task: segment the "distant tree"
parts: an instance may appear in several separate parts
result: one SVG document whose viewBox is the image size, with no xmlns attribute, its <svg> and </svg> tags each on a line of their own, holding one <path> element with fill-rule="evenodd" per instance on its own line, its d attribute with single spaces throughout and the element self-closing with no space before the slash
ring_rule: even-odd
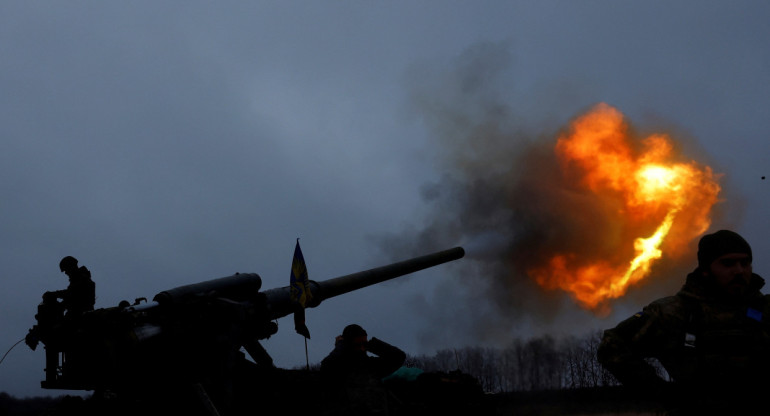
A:
<svg viewBox="0 0 770 416">
<path fill-rule="evenodd" d="M 616 385 L 618 383 L 611 374 L 599 364 L 596 358 L 596 354 L 602 335 L 601 330 L 584 336 L 580 338 L 574 337 L 570 337 L 564 341 L 565 365 L 566 363 L 565 388 L 590 388 L 604 386 Z"/>
<path fill-rule="evenodd" d="M 479 382 L 484 390 L 490 392 L 499 391 L 499 386 L 497 382 L 497 361 L 498 351 L 492 348 L 472 347 L 468 347 L 458 351 L 459 361 L 460 364 L 459 369 L 475 377 Z"/>
</svg>

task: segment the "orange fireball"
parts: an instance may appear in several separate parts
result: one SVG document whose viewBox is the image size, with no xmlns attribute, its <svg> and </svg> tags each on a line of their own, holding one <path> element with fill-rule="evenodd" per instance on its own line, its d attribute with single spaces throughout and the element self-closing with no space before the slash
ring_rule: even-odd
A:
<svg viewBox="0 0 770 416">
<path fill-rule="evenodd" d="M 599 104 L 586 114 L 575 120 L 564 134 L 559 137 L 555 149 L 556 155 L 569 182 L 572 192 L 587 192 L 611 205 L 612 224 L 617 224 L 619 238 L 617 252 L 628 254 L 599 260 L 586 258 L 570 252 L 553 253 L 545 263 L 527 271 L 543 288 L 568 290 L 582 306 L 598 312 L 606 312 L 607 301 L 624 295 L 630 286 L 648 276 L 655 261 L 663 256 L 664 251 L 676 256 L 683 253 L 690 242 L 709 228 L 711 208 L 717 201 L 720 190 L 718 178 L 709 167 L 684 159 L 676 153 L 672 141 L 667 135 L 659 134 L 642 138 L 634 137 L 620 111 L 606 104 Z"/>
</svg>

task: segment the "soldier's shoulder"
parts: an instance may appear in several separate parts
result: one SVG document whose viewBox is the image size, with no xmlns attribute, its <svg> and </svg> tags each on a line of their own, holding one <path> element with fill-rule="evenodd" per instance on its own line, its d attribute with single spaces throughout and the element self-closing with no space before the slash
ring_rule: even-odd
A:
<svg viewBox="0 0 770 416">
<path fill-rule="evenodd" d="M 325 369 L 332 368 L 339 366 L 345 359 L 345 355 L 340 348 L 336 348 L 330 352 L 321 362 L 321 370 Z"/>
<path fill-rule="evenodd" d="M 643 313 L 661 318 L 670 317 L 674 318 L 683 317 L 689 314 L 690 309 L 694 307 L 697 301 L 685 297 L 680 295 L 675 295 L 673 296 L 668 296 L 654 301 L 644 308 Z"/>
<path fill-rule="evenodd" d="M 676 295 L 671 296 L 667 296 L 656 300 L 650 303 L 644 310 L 667 310 L 680 308 L 685 305 L 686 301 L 682 296 Z"/>
</svg>

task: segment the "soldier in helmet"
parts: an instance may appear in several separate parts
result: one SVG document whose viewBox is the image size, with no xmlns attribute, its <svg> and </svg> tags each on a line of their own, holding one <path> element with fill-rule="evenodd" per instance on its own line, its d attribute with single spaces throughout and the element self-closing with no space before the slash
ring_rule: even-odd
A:
<svg viewBox="0 0 770 416">
<path fill-rule="evenodd" d="M 345 414 L 387 414 L 388 410 L 387 394 L 382 384 L 382 379 L 394 372 L 402 366 L 406 358 L 406 354 L 398 348 L 373 337 L 369 339 L 366 331 L 360 325 L 352 324 L 344 328 L 342 335 L 336 337 L 334 350 L 321 362 L 321 373 L 329 383 L 329 387 L 334 390 L 332 394 Z"/>
<path fill-rule="evenodd" d="M 684 286 L 676 295 L 654 301 L 641 311 L 605 332 L 598 351 L 598 359 L 623 385 L 647 394 L 672 393 L 666 396 L 674 400 L 674 410 L 683 413 L 712 414 L 750 409 L 767 389 L 770 372 L 770 300 L 760 291 L 765 281 L 753 272 L 751 246 L 738 234 L 727 229 L 703 236 L 699 242 L 696 269 L 687 276 Z M 657 359 L 674 383 L 665 382 L 649 362 L 650 358 Z"/>
<path fill-rule="evenodd" d="M 78 267 L 78 260 L 71 256 L 66 256 L 61 260 L 59 265 L 61 272 L 65 273 L 69 279 L 69 284 L 67 289 L 58 291 L 48 292 L 44 293 L 44 298 L 53 299 L 61 299 L 63 308 L 66 310 L 66 316 L 75 316 L 94 309 L 95 299 L 95 285 L 91 278 L 90 271 L 84 266 Z"/>
<path fill-rule="evenodd" d="M 46 383 L 54 386 L 57 380 L 60 367 L 77 367 L 77 362 L 83 362 L 83 353 L 76 348 L 72 348 L 73 342 L 76 338 L 74 334 L 80 317 L 83 313 L 94 309 L 95 299 L 95 285 L 91 278 L 90 272 L 85 266 L 78 267 L 78 260 L 71 256 L 66 256 L 59 263 L 60 270 L 68 276 L 69 282 L 67 289 L 56 291 L 44 292 L 43 301 L 38 307 L 37 324 L 30 329 L 25 339 L 26 343 L 33 351 L 41 340 L 46 346 Z M 66 353 L 66 363 L 60 363 L 60 352 Z"/>
</svg>

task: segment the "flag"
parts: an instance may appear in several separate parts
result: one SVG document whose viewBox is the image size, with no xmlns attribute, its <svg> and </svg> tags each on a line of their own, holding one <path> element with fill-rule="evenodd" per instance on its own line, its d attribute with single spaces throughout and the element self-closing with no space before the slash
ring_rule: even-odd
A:
<svg viewBox="0 0 770 416">
<path fill-rule="evenodd" d="M 304 309 L 312 299 L 312 295 L 310 291 L 309 281 L 307 269 L 301 250 L 299 243 L 299 239 L 297 239 L 292 263 L 290 279 L 290 294 L 291 300 L 297 303 L 299 307 L 294 315 L 295 328 L 296 332 L 302 335 L 306 338 L 310 338 L 309 331 L 305 323 L 305 314 Z"/>
</svg>

